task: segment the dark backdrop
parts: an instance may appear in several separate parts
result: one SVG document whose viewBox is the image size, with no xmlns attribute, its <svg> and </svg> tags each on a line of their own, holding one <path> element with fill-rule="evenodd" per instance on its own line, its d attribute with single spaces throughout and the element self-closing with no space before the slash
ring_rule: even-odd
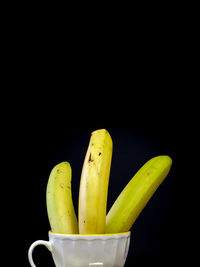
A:
<svg viewBox="0 0 200 267">
<path fill-rule="evenodd" d="M 17 144 L 14 154 L 19 163 L 16 170 L 20 175 L 20 183 L 23 188 L 20 192 L 20 206 L 21 214 L 18 218 L 21 222 L 20 226 L 23 232 L 23 259 L 26 266 L 28 249 L 32 242 L 39 239 L 47 240 L 49 227 L 46 209 L 46 186 L 51 169 L 58 163 L 62 161 L 69 161 L 72 167 L 72 185 L 74 205 L 77 212 L 79 185 L 82 165 L 89 141 L 90 133 L 95 129 L 106 128 L 110 133 L 113 140 L 113 154 L 108 197 L 108 210 L 120 192 L 140 167 L 152 157 L 159 155 L 169 155 L 174 161 L 169 175 L 153 196 L 131 229 L 131 243 L 126 266 L 143 265 L 149 263 L 157 266 L 170 263 L 175 260 L 179 260 L 178 249 L 181 245 L 180 217 L 181 209 L 179 205 L 180 185 L 180 179 L 184 179 L 178 171 L 180 166 L 179 157 L 180 133 L 184 124 L 177 117 L 177 112 L 174 108 L 174 104 L 172 95 L 163 102 L 163 96 L 152 102 L 145 93 L 138 96 L 134 95 L 135 89 L 128 91 L 125 96 L 118 90 L 104 90 L 96 89 L 91 89 L 91 95 L 87 93 L 87 98 L 82 98 L 83 92 L 76 92 L 77 97 L 65 94 L 53 92 L 51 102 L 46 101 L 45 109 L 43 109 L 44 98 L 31 103 L 29 110 L 34 111 L 25 116 L 21 116 L 19 120 L 20 124 L 19 136 L 15 137 Z M 35 249 L 34 254 L 35 263 L 39 266 L 53 266 L 51 254 L 42 246 Z"/>
<path fill-rule="evenodd" d="M 6 172 L 2 179 L 8 182 L 5 190 L 7 194 L 2 206 L 6 208 L 5 233 L 9 243 L 6 249 L 11 246 L 10 240 L 17 240 L 13 247 L 18 250 L 16 264 L 28 266 L 27 254 L 29 246 L 35 240 L 48 238 L 49 225 L 47 216 L 45 196 L 48 177 L 52 168 L 58 163 L 65 160 L 69 161 L 72 167 L 72 183 L 74 204 L 77 211 L 78 192 L 81 170 L 91 131 L 105 127 L 112 135 L 114 147 L 108 196 L 108 210 L 121 191 L 139 168 L 150 158 L 162 154 L 169 155 L 173 161 L 170 173 L 143 211 L 132 228 L 131 243 L 126 266 L 153 264 L 154 266 L 167 265 L 184 260 L 192 243 L 186 242 L 191 230 L 192 205 L 187 204 L 194 189 L 194 176 L 190 175 L 194 165 L 194 155 L 189 148 L 197 150 L 196 127 L 198 123 L 198 96 L 196 92 L 195 76 L 197 72 L 191 59 L 195 59 L 194 46 L 195 42 L 189 47 L 188 42 L 192 39 L 191 28 L 186 25 L 180 26 L 180 20 L 175 28 L 169 25 L 169 15 L 161 26 L 157 20 L 151 25 L 152 18 L 142 25 L 143 16 L 136 24 L 125 22 L 125 26 L 115 26 L 106 33 L 86 26 L 87 30 L 79 24 L 74 31 L 70 26 L 61 31 L 53 25 L 35 25 L 35 16 L 27 26 L 24 19 L 18 27 L 15 22 L 7 33 L 11 37 L 6 44 L 8 50 L 3 67 L 5 83 L 4 95 L 1 104 L 2 146 L 6 149 L 1 154 L 6 163 L 1 170 Z M 34 258 L 37 266 L 53 266 L 50 253 L 43 246 L 34 250 Z M 8 218 L 12 225 L 8 229 Z M 189 167 L 189 175 L 185 170 Z M 7 237 L 9 231 L 11 238 Z"/>
</svg>

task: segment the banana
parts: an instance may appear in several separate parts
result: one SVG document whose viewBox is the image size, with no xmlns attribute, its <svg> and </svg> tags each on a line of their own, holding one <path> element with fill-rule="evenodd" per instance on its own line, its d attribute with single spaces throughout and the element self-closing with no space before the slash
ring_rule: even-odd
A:
<svg viewBox="0 0 200 267">
<path fill-rule="evenodd" d="M 78 210 L 79 214 L 79 234 L 101 234 L 105 233 L 106 214 L 107 200 L 107 196 L 109 180 L 111 164 L 112 154 L 112 147 L 113 149 L 112 140 L 110 134 L 104 129 L 100 129 L 92 132 L 89 144 L 83 165 L 82 170 L 79 191 L 79 206 Z"/>
<path fill-rule="evenodd" d="M 67 234 L 78 234 L 78 224 L 77 219 L 74 208 L 72 199 L 71 186 L 71 177 L 72 173 L 70 164 L 67 162 L 62 162 L 54 167 L 51 172 L 49 178 L 47 186 L 46 194 L 47 212 L 52 232 Z"/>
<path fill-rule="evenodd" d="M 132 226 L 139 215 L 156 190 L 166 177 L 171 167 L 172 161 L 169 156 L 159 156 L 151 159 L 143 165 L 141 169 L 137 172 L 124 189 L 118 197 L 109 211 L 106 217 L 106 233 L 116 233 L 129 231 Z"/>
</svg>

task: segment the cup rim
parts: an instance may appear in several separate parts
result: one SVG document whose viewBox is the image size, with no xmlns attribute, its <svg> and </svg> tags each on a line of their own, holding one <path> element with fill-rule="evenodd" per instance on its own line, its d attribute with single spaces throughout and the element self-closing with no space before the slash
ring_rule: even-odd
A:
<svg viewBox="0 0 200 267">
<path fill-rule="evenodd" d="M 92 236 L 90 237 L 100 236 L 98 237 L 103 236 L 109 236 L 124 235 L 130 235 L 131 233 L 131 231 L 122 232 L 118 233 L 113 233 L 97 234 L 69 234 L 57 233 L 50 230 L 49 229 L 49 234 L 57 235 L 58 237 L 58 235 L 76 237 L 88 237 Z"/>
</svg>

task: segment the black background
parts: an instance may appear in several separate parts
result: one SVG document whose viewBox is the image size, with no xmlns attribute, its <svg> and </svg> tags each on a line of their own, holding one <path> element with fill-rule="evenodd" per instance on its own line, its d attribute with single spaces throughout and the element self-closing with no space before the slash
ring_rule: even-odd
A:
<svg viewBox="0 0 200 267">
<path fill-rule="evenodd" d="M 14 237 L 16 241 L 14 246 L 18 256 L 19 266 L 28 266 L 27 252 L 32 242 L 39 239 L 47 240 L 49 227 L 46 209 L 45 195 L 48 177 L 52 168 L 61 161 L 69 161 L 72 167 L 72 183 L 74 204 L 77 211 L 78 192 L 81 170 L 91 132 L 97 129 L 106 128 L 112 136 L 114 146 L 108 196 L 108 210 L 121 191 L 139 168 L 150 158 L 159 155 L 169 155 L 174 161 L 169 175 L 153 196 L 131 229 L 132 233 L 128 258 L 125 266 L 152 264 L 156 266 L 165 265 L 185 260 L 191 245 L 187 240 L 191 230 L 192 207 L 188 203 L 193 191 L 193 176 L 188 176 L 187 168 L 191 169 L 194 164 L 194 155 L 190 148 L 197 149 L 196 129 L 198 109 L 195 79 L 197 72 L 194 67 L 195 55 L 194 51 L 195 41 L 191 31 L 185 25 L 175 21 L 176 26 L 170 24 L 168 19 L 160 24 L 161 17 L 157 20 L 152 19 L 132 22 L 127 18 L 122 27 L 121 23 L 111 26 L 102 32 L 102 25 L 92 26 L 90 21 L 85 27 L 80 23 L 72 29 L 70 24 L 63 35 L 63 28 L 55 27 L 53 19 L 37 24 L 35 18 L 27 24 L 28 18 L 22 19 L 18 18 L 17 23 L 13 23 L 6 33 L 4 54 L 5 58 L 2 74 L 5 84 L 5 93 L 2 97 L 1 114 L 2 136 L 2 154 L 5 161 L 3 170 L 5 179 L 8 184 L 6 188 L 7 195 L 6 204 L 11 197 L 12 202 L 6 205 L 6 215 L 12 225 L 9 229 L 6 219 L 5 233 L 11 232 L 10 242 Z M 51 255 L 45 247 L 37 247 L 33 253 L 36 266 L 53 266 Z M 61 18 L 57 25 L 62 26 Z"/>
<path fill-rule="evenodd" d="M 182 108 L 173 92 L 169 92 L 167 88 L 158 89 L 159 97 L 153 89 L 137 94 L 138 86 L 134 85 L 127 90 L 127 86 L 121 85 L 103 88 L 94 84 L 87 94 L 83 87 L 77 88 L 74 94 L 68 94 L 71 89 L 67 84 L 64 94 L 55 88 L 51 88 L 51 99 L 42 96 L 38 93 L 24 99 L 20 111 L 13 114 L 9 139 L 12 146 L 12 152 L 9 153 L 8 158 L 12 163 L 12 171 L 14 187 L 14 204 L 16 208 L 12 209 L 15 220 L 15 226 L 19 233 L 19 238 L 22 243 L 19 254 L 24 262 L 24 266 L 28 265 L 27 256 L 28 249 L 32 242 L 39 239 L 47 240 L 49 227 L 46 209 L 46 202 L 45 198 L 47 181 L 51 170 L 56 164 L 62 161 L 69 161 L 72 167 L 72 183 L 74 204 L 77 212 L 78 192 L 81 170 L 91 132 L 97 129 L 106 128 L 112 136 L 113 142 L 113 154 L 108 197 L 108 210 L 117 196 L 139 168 L 150 158 L 159 155 L 169 155 L 174 161 L 169 175 L 156 192 L 135 223 L 131 230 L 132 232 L 131 243 L 126 266 L 137 264 L 144 266 L 147 262 L 155 265 L 168 264 L 174 261 L 179 261 L 182 254 L 182 247 L 189 243 L 185 243 L 187 232 L 182 236 L 188 218 L 185 214 L 185 208 L 188 204 L 183 189 L 187 180 L 186 167 L 190 160 L 184 155 L 187 154 L 187 146 L 191 146 L 191 138 L 187 130 L 190 124 L 185 116 Z M 37 247 L 34 252 L 34 259 L 37 266 L 53 266 L 51 255 L 44 247 Z"/>
<path fill-rule="evenodd" d="M 137 264 L 143 265 L 148 262 L 157 266 L 161 264 L 168 264 L 173 261 L 179 261 L 183 223 L 181 219 L 182 208 L 181 203 L 181 188 L 184 181 L 181 171 L 181 152 L 180 135 L 183 129 L 181 117 L 177 118 L 176 104 L 173 103 L 173 95 L 164 100 L 166 91 L 160 92 L 161 96 L 153 101 L 148 97 L 148 93 L 152 94 L 152 92 L 145 92 L 140 95 L 134 94 L 135 88 L 126 93 L 124 89 L 117 88 L 103 90 L 99 88 L 95 89 L 91 88 L 91 93 L 84 97 L 83 88 L 79 98 L 80 91 L 76 91 L 76 96 L 71 97 L 67 92 L 63 95 L 56 92 L 51 92 L 53 97 L 48 109 L 44 111 L 38 103 L 42 105 L 44 100 L 34 102 L 33 113 L 21 117 L 19 121 L 23 130 L 18 132 L 20 136 L 16 137 L 17 148 L 14 153 L 19 163 L 16 170 L 20 175 L 20 186 L 24 187 L 20 194 L 20 201 L 21 215 L 17 218 L 22 222 L 23 240 L 24 261 L 27 265 L 27 251 L 32 242 L 38 239 L 47 240 L 49 227 L 46 209 L 45 194 L 49 174 L 54 165 L 62 161 L 69 161 L 72 167 L 72 183 L 74 204 L 77 212 L 78 192 L 81 170 L 91 132 L 96 129 L 105 128 L 109 131 L 113 139 L 113 156 L 108 197 L 108 210 L 118 195 L 137 170 L 150 158 L 159 155 L 169 155 L 173 161 L 172 168 L 167 178 L 159 188 L 139 217 L 132 228 L 131 243 L 126 266 Z M 34 252 L 34 259 L 37 266 L 53 266 L 51 255 L 44 247 L 37 247 Z M 43 111 L 38 113 L 38 108 Z"/>
</svg>

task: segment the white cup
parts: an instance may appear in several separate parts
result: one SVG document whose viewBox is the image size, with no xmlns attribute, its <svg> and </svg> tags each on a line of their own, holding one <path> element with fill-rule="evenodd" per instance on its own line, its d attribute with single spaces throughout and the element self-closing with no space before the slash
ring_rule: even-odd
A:
<svg viewBox="0 0 200 267">
<path fill-rule="evenodd" d="M 45 241 L 41 240 L 35 241 L 30 247 L 28 253 L 29 262 L 32 267 L 36 267 L 33 261 L 32 257 L 32 253 L 34 249 L 37 245 L 43 245 L 47 247 L 52 254 L 54 262 L 57 267 L 79 267 L 92 266 L 115 267 L 123 267 L 125 263 L 127 257 L 130 241 L 130 232 L 121 233 L 113 234 L 102 234 L 89 235 L 59 234 L 49 231 L 49 241 Z"/>
</svg>

